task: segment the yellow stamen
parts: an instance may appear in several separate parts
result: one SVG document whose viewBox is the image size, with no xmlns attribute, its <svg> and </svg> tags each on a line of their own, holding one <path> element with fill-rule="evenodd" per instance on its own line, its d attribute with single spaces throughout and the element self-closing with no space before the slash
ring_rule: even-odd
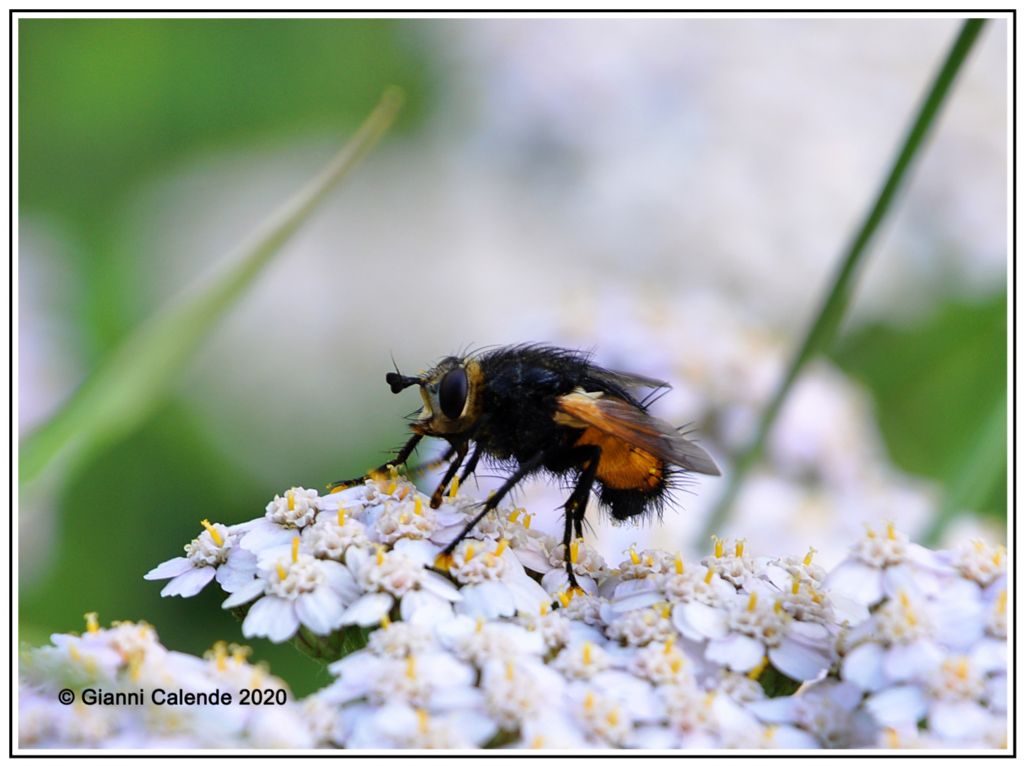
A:
<svg viewBox="0 0 1024 766">
<path fill-rule="evenodd" d="M 891 521 L 886 523 L 887 531 L 887 536 L 889 540 L 895 540 L 896 538 L 895 524 Z"/>
<path fill-rule="evenodd" d="M 213 649 L 216 668 L 220 673 L 226 671 L 227 649 L 226 641 L 218 641 L 214 645 Z"/>
<path fill-rule="evenodd" d="M 385 494 L 391 495 L 395 493 L 397 489 L 397 481 L 392 480 L 388 485 Z"/>
<path fill-rule="evenodd" d="M 236 644 L 231 644 L 229 647 L 232 659 L 238 665 L 245 663 L 252 651 L 250 647 Z"/>
<path fill-rule="evenodd" d="M 904 609 L 908 609 L 910 606 L 910 600 L 908 595 L 906 591 L 901 590 L 898 594 L 898 597 L 901 605 Z"/>
<path fill-rule="evenodd" d="M 1007 589 L 1002 589 L 999 593 L 997 598 L 996 607 L 999 614 L 1005 615 L 1007 604 Z"/>
<path fill-rule="evenodd" d="M 539 611 L 541 616 L 547 615 L 550 610 L 550 606 L 549 602 L 545 599 L 541 603 Z"/>
<path fill-rule="evenodd" d="M 800 585 L 800 581 L 798 577 L 794 576 L 792 583 L 791 592 L 795 595 L 799 593 Z"/>
<path fill-rule="evenodd" d="M 378 545 L 376 549 L 376 565 L 379 566 L 383 565 L 385 559 L 384 546 Z"/>
<path fill-rule="evenodd" d="M 803 566 L 810 566 L 812 562 L 814 554 L 817 552 L 815 548 L 810 547 L 808 551 L 803 560 Z"/>
<path fill-rule="evenodd" d="M 582 596 L 586 595 L 585 591 L 580 586 L 576 586 L 569 589 L 570 598 L 577 596 Z"/>
<path fill-rule="evenodd" d="M 735 557 L 742 557 L 744 552 L 745 540 L 741 539 L 736 541 L 735 548 Z"/>
<path fill-rule="evenodd" d="M 294 493 L 291 489 L 286 493 L 287 501 L 287 506 L 289 511 L 295 511 L 295 504 Z"/>
<path fill-rule="evenodd" d="M 74 661 L 78 661 L 81 659 L 81 655 L 77 648 L 74 644 L 68 644 L 68 653 L 70 658 Z"/>
<path fill-rule="evenodd" d="M 427 711 L 422 708 L 417 708 L 416 711 L 418 722 L 418 729 L 421 734 L 426 734 L 428 730 L 429 717 Z"/>
<path fill-rule="evenodd" d="M 523 512 L 521 508 L 516 508 L 509 514 L 508 519 L 510 523 L 515 523 Z"/>
<path fill-rule="evenodd" d="M 87 612 L 84 616 L 86 623 L 86 629 L 88 633 L 96 633 L 100 630 L 97 612 Z"/>
<path fill-rule="evenodd" d="M 714 556 L 717 558 L 721 558 L 724 554 L 724 541 L 716 536 L 713 535 L 712 538 L 714 541 Z"/>
<path fill-rule="evenodd" d="M 595 695 L 591 692 L 588 691 L 585 697 L 583 704 L 585 710 L 589 712 L 593 709 L 596 703 Z"/>
<path fill-rule="evenodd" d="M 866 536 L 870 539 L 875 539 L 876 535 L 875 531 L 869 525 L 865 524 L 865 532 Z"/>
<path fill-rule="evenodd" d="M 1002 557 L 1005 551 L 1004 547 L 1000 545 L 996 550 L 992 558 L 993 563 L 997 566 L 1001 566 L 1002 561 Z"/>
<path fill-rule="evenodd" d="M 345 507 L 339 507 L 338 512 L 337 518 L 337 522 L 339 526 L 344 526 L 346 522 L 347 515 Z"/>
<path fill-rule="evenodd" d="M 763 740 L 766 742 L 770 742 L 774 737 L 778 728 L 779 727 L 773 724 L 765 726 L 763 733 Z"/>
<path fill-rule="evenodd" d="M 450 569 L 453 562 L 451 554 L 442 553 L 437 556 L 434 563 L 434 568 L 442 572 L 448 572 Z"/>
<path fill-rule="evenodd" d="M 654 562 L 652 555 L 645 555 L 643 559 L 645 566 L 649 567 L 653 567 Z"/>
<path fill-rule="evenodd" d="M 823 604 L 823 597 L 821 593 L 812 589 L 811 593 L 811 597 L 812 601 L 816 604 Z"/>
<path fill-rule="evenodd" d="M 758 598 L 756 592 L 751 593 L 748 600 L 747 611 L 750 612 L 754 611 L 756 607 Z"/>
<path fill-rule="evenodd" d="M 292 562 L 297 564 L 298 558 L 300 542 L 300 538 L 295 536 L 292 540 L 291 550 Z"/>
<path fill-rule="evenodd" d="M 678 656 L 670 660 L 669 666 L 672 673 L 677 674 L 680 672 L 683 666 L 683 661 L 682 657 Z"/>
<path fill-rule="evenodd" d="M 773 609 L 776 614 L 781 614 L 783 610 L 783 603 L 781 599 L 776 599 L 773 606 Z"/>
<path fill-rule="evenodd" d="M 532 515 L 528 514 L 524 514 L 523 523 L 524 528 L 529 529 L 532 521 Z"/>
<path fill-rule="evenodd" d="M 612 726 L 617 726 L 619 718 L 619 714 L 617 709 L 613 708 L 613 709 L 609 711 L 606 717 L 608 724 Z"/>
<path fill-rule="evenodd" d="M 755 667 L 753 668 L 747 673 L 747 677 L 752 680 L 757 681 L 763 673 L 769 663 L 768 655 L 764 655 Z"/>
<path fill-rule="evenodd" d="M 464 561 L 468 563 L 471 561 L 475 554 L 475 547 L 471 543 L 466 546 L 464 553 Z"/>
<path fill-rule="evenodd" d="M 677 554 L 675 558 L 675 571 L 677 575 L 682 575 L 685 570 L 684 562 L 681 554 Z"/>
<path fill-rule="evenodd" d="M 582 661 L 584 665 L 590 665 L 592 661 L 592 647 L 590 642 L 586 641 L 583 645 L 582 650 Z"/>
<path fill-rule="evenodd" d="M 540 749 L 544 747 L 545 742 L 544 737 L 540 735 L 536 735 L 530 742 L 530 749 Z"/>
<path fill-rule="evenodd" d="M 508 547 L 508 541 L 503 538 L 498 541 L 498 545 L 495 551 L 494 550 L 494 555 L 500 557 Z"/>
<path fill-rule="evenodd" d="M 670 619 L 671 615 L 671 606 L 668 602 L 664 602 L 666 603 L 661 604 L 656 607 L 662 618 L 666 619 Z"/>
<path fill-rule="evenodd" d="M 714 569 L 708 566 L 704 580 L 704 584 L 710 584 L 714 575 Z"/>
<path fill-rule="evenodd" d="M 668 655 L 672 653 L 674 646 L 674 637 L 670 637 L 666 641 L 663 650 L 664 654 Z"/>
<path fill-rule="evenodd" d="M 224 545 L 224 541 L 223 537 L 209 521 L 208 519 L 204 519 L 200 522 L 209 534 L 211 538 L 218 547 L 222 547 Z"/>
<path fill-rule="evenodd" d="M 505 665 L 505 676 L 508 681 L 513 681 L 515 674 L 515 666 L 513 661 L 507 661 Z"/>
<path fill-rule="evenodd" d="M 570 546 L 570 560 L 572 564 L 577 564 L 579 557 L 579 545 L 580 541 L 577 539 L 572 542 Z"/>
<path fill-rule="evenodd" d="M 137 682 L 141 676 L 141 668 L 144 657 L 143 653 L 141 650 L 133 652 L 129 658 L 129 671 L 132 681 Z"/>
<path fill-rule="evenodd" d="M 449 490 L 449 497 L 453 499 L 457 496 L 459 489 L 459 477 L 457 476 L 452 479 L 452 481 Z"/>
<path fill-rule="evenodd" d="M 899 735 L 896 729 L 888 726 L 885 730 L 887 744 L 890 749 L 897 749 L 901 747 L 901 743 Z"/>
<path fill-rule="evenodd" d="M 966 657 L 960 657 L 956 662 L 954 668 L 954 674 L 961 680 L 966 680 L 969 675 L 969 665 Z"/>
<path fill-rule="evenodd" d="M 639 565 L 641 560 L 636 551 L 634 547 L 631 546 L 629 550 L 630 559 L 633 565 Z"/>
<path fill-rule="evenodd" d="M 407 679 L 412 680 L 416 679 L 416 663 L 415 656 L 410 654 L 407 658 L 406 661 L 405 675 Z"/>
<path fill-rule="evenodd" d="M 280 581 L 284 581 L 287 577 L 287 570 L 283 567 L 281 563 L 276 563 L 276 571 Z"/>
<path fill-rule="evenodd" d="M 567 608 L 571 600 L 571 595 L 570 595 L 564 591 L 557 593 L 557 597 L 563 608 Z"/>
<path fill-rule="evenodd" d="M 409 515 L 406 513 L 402 513 L 399 518 L 400 524 L 405 525 L 409 523 Z"/>
<path fill-rule="evenodd" d="M 414 514 L 418 516 L 423 516 L 423 504 L 421 496 L 417 495 L 415 499 L 414 506 Z"/>
<path fill-rule="evenodd" d="M 483 617 L 478 615 L 475 622 L 475 633 L 481 633 L 483 629 L 485 623 Z"/>
<path fill-rule="evenodd" d="M 390 617 L 386 613 L 381 618 L 380 623 L 381 629 L 386 630 L 390 627 L 391 623 Z"/>
</svg>

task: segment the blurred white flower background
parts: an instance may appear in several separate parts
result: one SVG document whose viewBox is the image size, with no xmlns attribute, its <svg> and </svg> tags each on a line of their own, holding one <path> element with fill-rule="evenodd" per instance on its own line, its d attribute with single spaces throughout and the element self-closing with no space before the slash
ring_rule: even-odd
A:
<svg viewBox="0 0 1024 766">
<path fill-rule="evenodd" d="M 167 149 L 109 195 L 102 225 L 67 212 L 75 199 L 23 198 L 19 258 L 19 426 L 23 435 L 55 411 L 118 337 L 203 274 L 321 165 L 337 142 L 338 125 L 313 112 L 298 123 L 267 123 L 265 133 L 238 134 L 233 67 L 270 44 L 269 60 L 298 82 L 337 74 L 364 112 L 380 79 L 409 90 L 412 125 L 388 137 L 295 238 L 208 340 L 164 407 L 138 434 L 98 452 L 72 476 L 51 480 L 21 508 L 22 628 L 36 639 L 73 629 L 82 610 L 155 622 L 165 643 L 195 654 L 238 629 L 226 615 L 208 616 L 217 586 L 244 599 L 240 580 L 281 574 L 256 554 L 213 583 L 191 552 L 171 566 L 179 590 L 201 584 L 205 607 L 156 596 L 138 576 L 173 554 L 166 541 L 188 538 L 198 517 L 214 519 L 217 534 L 247 550 L 235 528 L 282 485 L 316 486 L 363 471 L 403 440 L 414 395 L 393 397 L 382 380 L 392 358 L 411 371 L 465 348 L 535 340 L 589 350 L 605 365 L 668 380 L 674 387 L 653 409 L 671 423 L 687 423 L 723 469 L 724 478 L 698 477 L 660 521 L 615 528 L 591 502 L 586 541 L 595 556 L 621 562 L 628 551 L 664 550 L 698 561 L 713 545 L 707 533 L 745 539 L 749 557 L 777 557 L 815 549 L 815 564 L 834 572 L 865 533 L 893 523 L 912 540 L 956 551 L 977 538 L 1006 543 L 1005 479 L 998 475 L 935 527 L 992 393 L 1005 390 L 1005 323 L 1007 256 L 1007 46 L 1005 21 L 990 21 L 962 70 L 931 137 L 869 254 L 835 350 L 805 368 L 721 529 L 707 529 L 710 514 L 828 286 L 842 250 L 869 206 L 922 94 L 958 29 L 958 19 L 914 19 L 434 20 L 345 27 L 344 46 L 320 28 L 238 27 L 237 60 L 190 31 L 177 29 L 225 86 L 223 111 L 214 99 L 191 106 L 181 84 L 211 71 L 169 69 L 182 110 L 159 115 Z M 953 680 L 982 679 L 961 697 L 915 678 L 882 678 L 893 661 L 871 655 L 852 671 L 873 696 L 844 709 L 845 674 L 817 687 L 822 707 L 847 717 L 891 706 L 891 687 L 943 726 L 956 727 L 954 699 L 978 701 L 993 682 L 985 657 L 957 660 L 972 644 L 936 661 Z M 319 526 L 323 508 L 285 563 L 297 587 L 357 600 L 366 626 L 409 598 L 359 580 L 380 553 L 336 571 L 320 561 L 349 544 Z M 424 721 L 415 702 L 393 700 L 396 709 L 365 718 L 374 742 L 479 744 L 495 734 L 464 699 Z M 70 541 L 107 533 L 114 523 L 146 540 L 106 577 L 98 573 L 65 587 L 77 556 Z M 745 709 L 739 720 L 790 732 L 832 745 L 827 730 L 807 704 Z M 513 496 L 541 533 L 560 530 L 565 489 L 537 480 Z M 284 624 L 312 624 L 268 590 L 246 636 L 267 636 Z M 253 650 L 304 695 L 325 683 L 258 640 Z M 418 579 L 424 552 L 396 545 L 394 577 L 411 576 L 411 593 L 432 592 Z M 599 735 L 583 720 L 581 739 L 619 745 L 604 702 L 577 700 L 610 728 Z M 188 144 L 188 109 L 207 110 L 220 129 Z M 53 57 L 67 41 L 40 32 L 21 49 Z M 476 663 L 489 680 L 474 692 L 499 696 L 505 667 Z M 661 690 L 667 708 L 686 716 L 692 700 Z M 499 598 L 523 598 L 523 582 L 509 573 Z M 308 615 L 333 631 L 343 611 L 327 609 Z M 989 605 L 999 598 L 980 580 L 968 600 Z M 470 492 L 484 497 L 497 478 L 484 468 Z M 522 740 L 555 735 L 535 719 Z M 251 745 L 245 722 L 231 721 L 239 746 Z M 607 623 L 591 661 L 618 635 Z M 651 732 L 630 744 L 674 747 Z M 147 54 L 111 45 L 122 64 Z M 914 737 L 906 722 L 886 719 L 891 730 Z M 170 625 L 200 619 L 195 636 Z M 531 681 L 541 691 L 552 679 L 539 669 Z M 312 732 L 296 748 L 333 740 Z M 575 673 L 566 653 L 558 682 Z M 427 739 L 400 742 L 410 726 Z M 292 49 L 268 42 L 290 33 Z M 124 156 L 140 149 L 122 136 Z"/>
</svg>

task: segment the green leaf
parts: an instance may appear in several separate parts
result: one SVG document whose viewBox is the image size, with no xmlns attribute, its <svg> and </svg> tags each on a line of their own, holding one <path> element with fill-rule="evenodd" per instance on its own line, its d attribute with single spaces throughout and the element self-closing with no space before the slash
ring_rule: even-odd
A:
<svg viewBox="0 0 1024 766">
<path fill-rule="evenodd" d="M 792 696 L 801 685 L 801 682 L 790 678 L 769 664 L 764 669 L 758 678 L 758 682 L 762 687 L 769 698 L 773 698 L 785 696 Z"/>
<path fill-rule="evenodd" d="M 260 273 L 338 183 L 347 176 L 393 122 L 403 99 L 398 89 L 388 90 L 355 135 L 308 185 L 300 191 L 226 261 L 227 265 L 220 273 L 203 280 L 147 320 L 119 344 L 54 416 L 20 442 L 19 479 L 24 488 L 59 458 L 66 466 L 87 456 L 95 448 L 123 436 L 137 427 L 160 401 L 202 341 L 209 335 L 224 315 L 238 302 Z"/>
<path fill-rule="evenodd" d="M 1007 300 L 1005 292 L 980 303 L 948 302 L 928 318 L 909 327 L 869 326 L 842 340 L 832 356 L 842 368 L 867 385 L 873 391 L 880 428 L 894 463 L 908 472 L 929 477 L 944 486 L 944 497 L 930 543 L 951 517 L 967 508 L 1002 520 L 1006 516 L 1007 442 Z"/>
</svg>

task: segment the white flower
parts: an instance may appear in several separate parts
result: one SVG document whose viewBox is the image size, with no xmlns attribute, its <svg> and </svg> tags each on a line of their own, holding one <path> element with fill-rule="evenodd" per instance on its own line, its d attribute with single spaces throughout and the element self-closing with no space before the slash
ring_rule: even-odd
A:
<svg viewBox="0 0 1024 766">
<path fill-rule="evenodd" d="M 531 613 L 537 610 L 540 604 L 550 599 L 545 590 L 528 575 L 504 539 L 497 541 L 467 539 L 461 542 L 450 555 L 445 564 L 451 577 L 461 584 L 460 592 L 462 599 L 455 609 L 461 613 L 493 619 L 502 616 L 514 616 L 517 610 Z"/>
<path fill-rule="evenodd" d="M 954 571 L 932 552 L 912 543 L 889 522 L 884 534 L 879 534 L 870 526 L 866 526 L 864 535 L 853 545 L 850 556 L 831 571 L 824 582 L 829 593 L 841 595 L 867 606 L 877 604 L 883 597 L 895 595 L 900 590 L 916 590 L 928 595 L 936 594 L 941 588 L 942 579 L 952 575 Z"/>
<path fill-rule="evenodd" d="M 354 711 L 352 726 L 353 733 L 346 743 L 349 748 L 375 748 L 452 749 L 481 748 L 495 734 L 497 727 L 489 718 L 473 711 L 465 710 L 437 713 L 398 702 L 392 702 L 377 708 L 366 708 Z"/>
<path fill-rule="evenodd" d="M 578 537 L 569 545 L 569 555 L 578 584 L 587 594 L 597 594 L 597 580 L 603 577 L 608 569 L 607 564 L 596 550 Z M 559 544 L 551 549 L 548 558 L 549 568 L 542 578 L 541 584 L 548 593 L 557 593 L 568 589 L 569 584 L 565 558 L 566 546 Z"/>
<path fill-rule="evenodd" d="M 738 594 L 725 610 L 701 610 L 698 604 L 684 605 L 675 619 L 677 624 L 702 634 L 709 639 L 705 652 L 705 658 L 739 672 L 751 671 L 768 661 L 788 677 L 802 681 L 814 679 L 825 673 L 831 664 L 830 634 L 823 625 L 795 620 L 783 610 L 781 600 L 756 592 L 745 595 Z M 682 617 L 689 617 L 684 626 Z"/>
<path fill-rule="evenodd" d="M 347 515 L 346 511 L 342 508 L 335 513 L 321 512 L 313 524 L 305 527 L 301 534 L 302 544 L 315 556 L 342 562 L 345 553 L 350 546 L 365 547 L 370 545 L 365 525 L 358 520 Z"/>
<path fill-rule="evenodd" d="M 833 748 L 869 747 L 877 736 L 877 725 L 859 707 L 864 692 L 853 684 L 828 680 L 814 685 L 791 696 L 765 699 L 751 703 L 748 707 L 763 722 L 771 724 L 792 724 L 814 735 L 823 746 Z"/>
<path fill-rule="evenodd" d="M 299 530 L 313 523 L 319 508 L 320 499 L 316 490 L 299 487 L 293 487 L 281 495 L 275 495 L 274 499 L 268 503 L 263 517 L 240 525 L 236 525 L 235 529 L 242 533 L 240 543 L 241 547 L 257 554 L 266 548 L 289 544 L 291 540 L 299 535 Z"/>
<path fill-rule="evenodd" d="M 431 710 L 469 709 L 479 705 L 480 693 L 474 686 L 476 674 L 472 667 L 442 650 L 434 649 L 416 654 L 408 654 L 403 658 L 377 655 L 363 650 L 355 652 L 330 665 L 331 672 L 338 676 L 338 680 L 322 692 L 325 698 L 337 705 L 363 699 L 375 704 L 401 702 Z"/>
<path fill-rule="evenodd" d="M 416 613 L 420 613 L 419 619 L 434 621 L 444 619 L 451 614 L 450 603 L 461 600 L 461 594 L 446 578 L 424 568 L 434 562 L 438 548 L 424 541 L 399 540 L 390 552 L 379 546 L 375 552 L 351 546 L 346 553 L 346 563 L 363 593 L 346 609 L 342 619 L 343 624 L 355 624 L 365 627 L 378 624 L 387 616 L 398 598 L 403 620 L 411 620 Z"/>
<path fill-rule="evenodd" d="M 202 523 L 205 529 L 200 535 L 185 546 L 186 556 L 172 559 L 162 563 L 144 575 L 144 580 L 172 579 L 161 591 L 161 596 L 177 596 L 190 597 L 197 594 L 216 577 L 222 585 L 226 582 L 229 587 L 235 587 L 238 583 L 234 576 L 237 572 L 232 568 L 218 568 L 225 564 L 233 552 L 237 554 L 238 537 L 222 524 L 213 524 L 204 519 Z"/>
<path fill-rule="evenodd" d="M 287 554 L 279 548 L 269 549 L 260 560 L 260 576 L 225 600 L 222 607 L 229 608 L 240 606 L 258 598 L 249 608 L 243 623 L 243 634 L 247 637 L 262 636 L 279 643 L 293 636 L 302 624 L 316 634 L 325 635 L 342 625 L 345 607 L 357 597 L 358 591 L 354 578 L 345 566 L 335 561 L 321 560 L 300 550 L 299 538 L 295 537 Z"/>
<path fill-rule="evenodd" d="M 976 582 L 982 586 L 987 586 L 997 578 L 1006 574 L 1006 552 L 1003 546 L 990 546 L 981 540 L 973 540 L 962 545 L 952 556 L 953 563 L 963 576 Z"/>
</svg>

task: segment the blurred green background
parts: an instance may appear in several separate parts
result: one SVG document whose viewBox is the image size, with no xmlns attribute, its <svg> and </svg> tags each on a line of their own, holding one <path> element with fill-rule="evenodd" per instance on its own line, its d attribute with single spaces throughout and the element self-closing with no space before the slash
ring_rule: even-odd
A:
<svg viewBox="0 0 1024 766">
<path fill-rule="evenodd" d="M 406 106 L 390 139 L 415 146 L 447 99 L 436 45 L 421 22 L 341 20 L 81 20 L 31 19 L 19 23 L 19 196 L 21 220 L 44 221 L 60 232 L 61 315 L 75 319 L 62 327 L 73 368 L 87 372 L 153 309 L 139 283 L 150 264 L 128 245 L 122 231 L 141 187 L 179 165 L 235 147 L 270 153 L 296 142 L 339 142 L 359 124 L 388 84 L 405 90 Z M 335 456 L 311 451 L 301 474 L 269 462 L 259 468 L 233 457 L 190 403 L 187 383 L 161 403 L 144 425 L 126 438 L 95 448 L 66 475 L 47 475 L 40 491 L 27 487 L 20 515 L 22 554 L 19 625 L 23 642 L 42 643 L 52 631 L 81 630 L 83 611 L 99 611 L 102 620 L 137 619 L 154 623 L 167 647 L 200 654 L 218 638 L 238 639 L 239 624 L 217 607 L 222 596 L 211 587 L 195 599 L 159 599 L 159 584 L 143 582 L 142 573 L 173 555 L 200 530 L 198 520 L 207 516 L 228 524 L 253 518 L 274 493 L 293 485 L 318 486 L 376 463 L 378 451 L 397 442 L 394 419 L 382 416 L 363 446 L 345 442 Z M 941 298 L 934 310 L 901 325 L 869 321 L 844 334 L 831 357 L 872 392 L 880 428 L 895 465 L 957 494 L 957 503 L 1002 525 L 1006 517 L 1006 285 L 999 292 Z M 255 658 L 264 659 L 302 695 L 324 684 L 326 672 L 290 648 L 254 640 Z M 31 352 L 31 317 L 22 305 L 22 357 Z M 988 456 L 965 483 L 961 470 L 980 454 Z M 983 427 L 1001 415 L 1003 427 L 993 440 Z M 23 401 L 36 383 L 21 377 Z M 332 418 L 347 410 L 342 396 Z M 836 251 L 846 232 L 835 232 Z"/>
</svg>

